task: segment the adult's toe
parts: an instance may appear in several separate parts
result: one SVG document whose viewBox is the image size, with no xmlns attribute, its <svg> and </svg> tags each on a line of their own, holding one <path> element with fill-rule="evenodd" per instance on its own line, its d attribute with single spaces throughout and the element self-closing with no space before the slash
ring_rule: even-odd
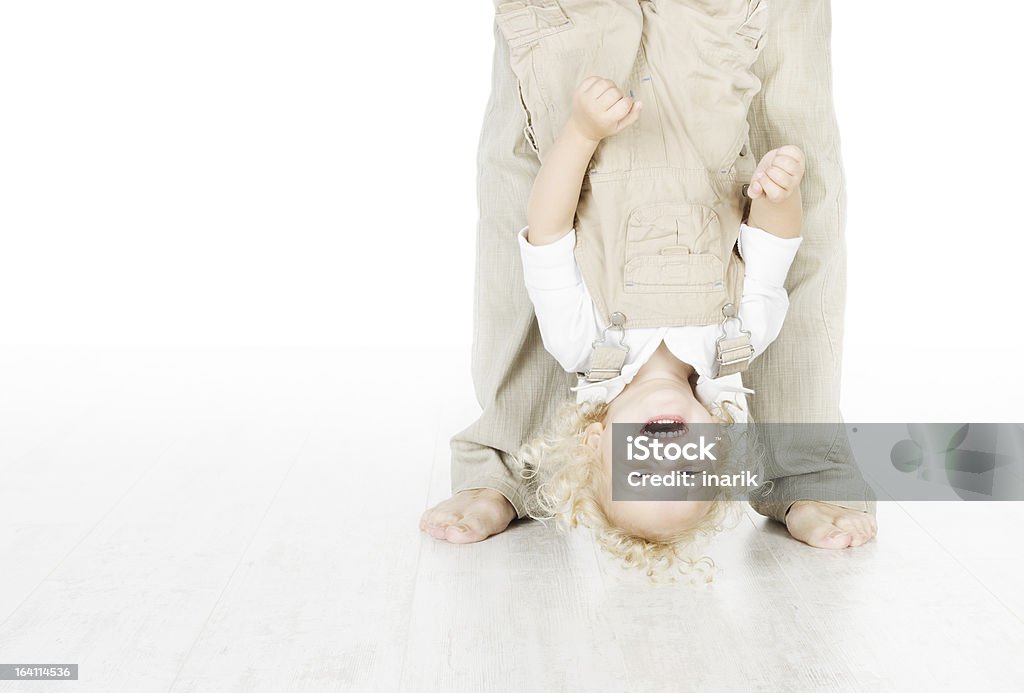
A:
<svg viewBox="0 0 1024 693">
<path fill-rule="evenodd" d="M 459 522 L 451 524 L 445 528 L 443 538 L 451 543 L 458 544 L 464 544 L 478 542 L 486 539 L 490 534 L 479 517 L 467 516 Z"/>
</svg>

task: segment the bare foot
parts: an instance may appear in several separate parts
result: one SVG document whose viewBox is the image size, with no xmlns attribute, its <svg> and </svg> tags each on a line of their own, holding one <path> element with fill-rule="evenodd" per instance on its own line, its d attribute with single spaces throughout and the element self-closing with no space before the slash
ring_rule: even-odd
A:
<svg viewBox="0 0 1024 693">
<path fill-rule="evenodd" d="M 420 522 L 420 529 L 435 538 L 458 544 L 478 542 L 505 530 L 517 514 L 511 504 L 502 494 L 490 489 L 475 489 L 460 492 L 424 512 Z"/>
<path fill-rule="evenodd" d="M 821 502 L 809 500 L 799 500 L 792 504 L 785 520 L 787 528 L 793 537 L 814 547 L 832 549 L 839 549 L 857 547 L 872 539 L 877 534 L 877 524 L 875 518 L 869 514 Z"/>
</svg>

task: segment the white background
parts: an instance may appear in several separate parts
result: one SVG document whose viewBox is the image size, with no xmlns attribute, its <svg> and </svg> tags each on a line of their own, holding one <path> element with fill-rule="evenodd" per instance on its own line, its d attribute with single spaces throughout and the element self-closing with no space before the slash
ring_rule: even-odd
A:
<svg viewBox="0 0 1024 693">
<path fill-rule="evenodd" d="M 470 342 L 476 210 L 475 149 L 488 93 L 492 50 L 492 10 L 489 2 L 180 2 L 2 3 L 0 15 L 0 345 L 427 345 L 465 348 Z M 849 187 L 849 270 L 844 403 L 847 420 L 1019 420 L 1021 330 L 1010 321 L 1020 315 L 1020 134 L 1018 29 L 1022 12 L 1009 3 L 860 3 L 838 0 L 834 4 L 835 87 Z"/>
</svg>

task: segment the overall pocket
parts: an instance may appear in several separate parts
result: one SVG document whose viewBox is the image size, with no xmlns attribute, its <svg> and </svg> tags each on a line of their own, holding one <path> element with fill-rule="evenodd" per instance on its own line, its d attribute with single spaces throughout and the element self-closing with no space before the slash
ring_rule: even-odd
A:
<svg viewBox="0 0 1024 693">
<path fill-rule="evenodd" d="M 725 292 L 725 263 L 723 257 L 723 243 L 719 219 L 715 211 L 706 206 L 677 203 L 642 206 L 632 211 L 627 220 L 623 273 L 624 291 L 630 293 L 706 293 Z"/>
<path fill-rule="evenodd" d="M 768 10 L 769 0 L 750 0 L 746 19 L 736 32 L 737 36 L 750 51 L 756 53 L 761 47 L 762 41 L 766 33 L 768 24 Z"/>
<path fill-rule="evenodd" d="M 518 47 L 572 27 L 572 22 L 555 0 L 516 0 L 500 4 L 496 10 L 496 19 L 498 26 L 511 48 Z"/>
<path fill-rule="evenodd" d="M 510 65 L 516 76 L 519 100 L 525 118 L 524 137 L 530 148 L 538 155 L 552 137 L 556 110 L 551 102 L 551 91 L 558 86 L 553 84 L 549 66 L 558 56 L 550 37 L 573 28 L 574 24 L 556 0 L 515 0 L 498 5 L 495 17 L 497 25 L 509 48 Z"/>
</svg>

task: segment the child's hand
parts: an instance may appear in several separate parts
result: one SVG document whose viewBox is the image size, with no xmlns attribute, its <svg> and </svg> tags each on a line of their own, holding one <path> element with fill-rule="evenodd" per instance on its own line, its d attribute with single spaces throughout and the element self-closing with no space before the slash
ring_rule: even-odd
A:
<svg viewBox="0 0 1024 693">
<path fill-rule="evenodd" d="M 594 76 L 585 79 L 579 86 L 574 95 L 571 122 L 584 137 L 597 142 L 621 131 L 638 120 L 642 104 L 624 95 L 611 80 Z"/>
<path fill-rule="evenodd" d="M 805 156 L 801 149 L 793 145 L 785 145 L 766 154 L 759 163 L 748 188 L 748 194 L 751 199 L 764 198 L 772 202 L 780 202 L 788 198 L 798 190 L 805 171 Z"/>
</svg>

